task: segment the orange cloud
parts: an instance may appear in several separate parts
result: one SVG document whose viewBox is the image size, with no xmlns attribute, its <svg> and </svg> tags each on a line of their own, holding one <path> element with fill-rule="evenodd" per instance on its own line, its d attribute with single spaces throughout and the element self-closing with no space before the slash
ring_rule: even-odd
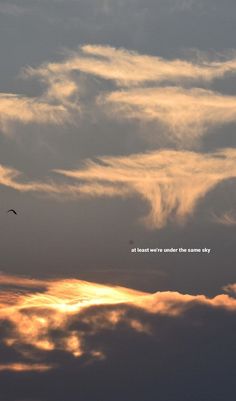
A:
<svg viewBox="0 0 236 401">
<path fill-rule="evenodd" d="M 230 284 L 228 285 L 223 288 L 226 292 L 231 293 L 235 296 L 236 294 L 236 284 Z"/>
<path fill-rule="evenodd" d="M 65 198 L 73 199 L 78 198 L 79 194 L 79 190 L 78 186 L 65 184 L 60 185 L 48 179 L 44 182 L 40 181 L 28 181 L 21 179 L 23 178 L 22 173 L 15 169 L 1 165 L 0 166 L 0 184 L 18 191 L 23 192 L 34 192 L 38 193 L 47 194 L 48 196 L 52 196 L 59 199 L 63 194 Z"/>
<path fill-rule="evenodd" d="M 108 46 L 100 45 L 88 45 L 80 46 L 79 52 L 71 52 L 65 60 L 60 62 L 44 64 L 40 67 L 35 69 L 31 68 L 26 69 L 29 75 L 38 75 L 42 77 L 46 77 L 54 75 L 67 74 L 73 71 L 81 71 L 87 74 L 94 75 L 106 80 L 114 80 L 118 86 L 129 86 L 154 81 L 159 82 L 166 81 L 177 82 L 180 80 L 197 80 L 210 81 L 216 78 L 221 78 L 227 74 L 235 74 L 236 70 L 236 59 L 234 58 L 224 61 L 211 61 L 205 60 L 193 62 L 177 59 L 173 60 L 169 60 L 159 57 L 140 54 L 136 52 L 123 49 L 118 49 Z"/>
<path fill-rule="evenodd" d="M 23 293 L 13 289 L 6 288 L 3 294 L 0 313 L 0 320 L 7 321 L 12 325 L 3 341 L 6 346 L 16 348 L 19 352 L 22 346 L 29 345 L 39 352 L 49 352 L 53 350 L 61 350 L 66 351 L 77 358 L 90 351 L 83 348 L 83 337 L 85 333 L 78 328 L 68 329 L 78 320 L 90 327 L 90 334 L 106 328 L 114 327 L 124 320 L 133 330 L 152 336 L 152 328 L 150 324 L 139 319 L 139 315 L 129 317 L 126 312 L 127 308 L 137 308 L 151 314 L 157 314 L 171 316 L 180 316 L 192 307 L 199 305 L 236 312 L 236 299 L 226 294 L 221 294 L 213 298 L 209 298 L 203 295 L 189 295 L 176 292 L 159 292 L 152 294 L 121 287 L 96 284 L 74 279 L 39 281 L 44 283 L 44 290 L 39 291 L 32 288 Z M 52 365 L 44 364 L 34 361 L 34 353 L 28 355 L 31 359 L 30 363 L 13 363 L 0 365 L 0 370 L 26 371 L 31 370 L 42 371 L 50 369 Z M 5 275 L 1 282 L 16 282 L 16 286 L 25 285 L 25 279 L 12 276 L 7 280 Z M 91 357 L 100 359 L 106 357 L 101 350 L 91 350 Z M 55 329 L 62 334 L 59 341 L 50 334 Z M 9 304 L 8 300 L 11 293 L 15 303 Z M 90 312 L 90 308 L 97 308 L 96 314 Z M 25 352 L 23 347 L 21 353 Z M 4 293 L 6 299 L 4 303 Z"/>
<path fill-rule="evenodd" d="M 29 344 L 40 350 L 50 351 L 58 347 L 66 350 L 76 356 L 80 356 L 82 352 L 79 338 L 77 332 L 70 332 L 59 346 L 50 336 L 50 330 L 54 329 L 61 330 L 65 329 L 69 321 L 73 320 L 73 316 L 77 314 L 85 308 L 98 305 L 112 305 L 129 302 L 145 295 L 145 293 L 125 288 L 100 285 L 79 280 L 68 279 L 66 280 L 49 281 L 37 280 L 33 284 L 43 284 L 44 289 L 40 291 L 29 289 L 23 293 L 8 288 L 2 292 L 1 300 L 0 319 L 7 320 L 15 327 L 10 336 L 5 340 L 5 344 L 9 346 L 13 346 L 18 343 Z M 18 287 L 27 285 L 31 286 L 31 281 L 13 276 L 8 277 L 4 275 L 0 280 L 1 285 L 15 284 Z M 136 328 L 140 331 L 140 326 Z"/>
<path fill-rule="evenodd" d="M 194 211 L 198 201 L 205 196 L 207 192 L 214 188 L 219 182 L 232 177 L 236 177 L 236 149 L 226 149 L 215 153 L 209 154 L 205 154 L 183 151 L 164 150 L 145 154 L 141 154 L 131 155 L 127 157 L 104 157 L 100 158 L 101 163 L 96 163 L 91 161 L 87 161 L 84 167 L 79 170 L 69 171 L 61 170 L 57 170 L 57 172 L 80 181 L 79 191 L 83 194 L 84 187 L 81 182 L 86 182 L 84 195 L 93 197 L 99 196 L 132 196 L 136 194 L 149 203 L 150 209 L 150 213 L 143 219 L 149 228 L 161 228 L 170 220 L 174 219 L 181 222 Z M 100 193 L 96 190 L 99 184 Z"/>
<path fill-rule="evenodd" d="M 59 183 L 55 180 L 35 181 L 23 181 L 19 172 L 8 167 L 0 166 L 0 184 L 22 192 L 32 192 L 42 193 L 60 199 L 75 200 L 82 197 L 121 197 L 125 198 L 135 196 L 147 202 L 150 209 L 148 215 L 142 219 L 146 226 L 151 229 L 163 227 L 172 220 L 182 224 L 194 211 L 198 202 L 202 198 L 219 183 L 227 179 L 236 177 L 236 149 L 224 149 L 218 152 L 205 154 L 187 151 L 164 150 L 143 154 L 135 154 L 123 157 L 102 157 L 96 162 L 89 160 L 85 161 L 84 166 L 78 170 L 54 170 L 62 175 L 74 179 L 71 183 L 67 180 L 63 183 Z"/>
<path fill-rule="evenodd" d="M 69 117 L 68 112 L 65 107 L 61 104 L 51 104 L 47 102 L 45 98 L 31 98 L 17 95 L 13 94 L 0 94 L 0 127 L 2 131 L 6 133 L 10 130 L 13 123 L 18 122 L 26 124 L 30 123 L 45 124 L 59 124 L 68 119 Z"/>
<path fill-rule="evenodd" d="M 9 363 L 5 364 L 0 364 L 0 371 L 6 371 L 21 372 L 25 372 L 29 371 L 44 372 L 49 370 L 53 368 L 54 367 L 53 365 L 41 364 L 17 363 Z"/>
<path fill-rule="evenodd" d="M 236 122 L 236 97 L 223 95 L 212 91 L 197 88 L 189 89 L 184 89 L 180 87 L 172 87 L 154 88 L 146 88 L 132 89 L 125 91 L 117 91 L 98 98 L 98 103 L 102 105 L 107 105 L 108 109 L 108 115 L 117 117 L 119 119 L 124 118 L 133 119 L 139 121 L 157 121 L 169 130 L 169 134 L 184 145 L 190 144 L 203 135 L 208 130 L 216 126 L 232 123 Z"/>
<path fill-rule="evenodd" d="M 24 72 L 24 77 L 38 78 L 44 87 L 42 94 L 33 98 L 16 94 L 0 94 L 0 126 L 3 132 L 8 132 L 14 123 L 61 124 L 67 122 L 75 123 L 83 110 L 83 106 L 80 96 L 80 90 L 85 98 L 92 95 L 94 108 L 105 105 L 105 110 L 108 105 L 112 106 L 112 116 L 117 114 L 121 117 L 140 119 L 146 121 L 157 120 L 170 130 L 174 137 L 183 140 L 189 138 L 195 139 L 205 133 L 208 128 L 218 125 L 235 122 L 235 98 L 231 96 L 225 96 L 209 91 L 197 88 L 189 89 L 182 87 L 157 87 L 163 82 L 169 85 L 172 83 L 184 86 L 184 82 L 190 83 L 203 81 L 208 82 L 226 75 L 236 73 L 236 59 L 234 58 L 224 61 L 215 61 L 203 60 L 199 61 L 169 60 L 154 56 L 145 55 L 123 49 L 116 49 L 108 46 L 90 45 L 84 45 L 76 52 L 68 52 L 66 58 L 60 62 L 45 63 L 37 68 L 27 67 Z M 113 92 L 103 95 L 104 89 L 100 89 L 100 94 L 96 100 L 96 93 L 91 94 L 82 81 L 81 74 L 75 74 L 76 72 L 95 76 L 107 81 L 112 80 L 118 86 L 130 90 Z M 152 84 L 153 88 L 144 88 L 148 84 Z"/>
</svg>

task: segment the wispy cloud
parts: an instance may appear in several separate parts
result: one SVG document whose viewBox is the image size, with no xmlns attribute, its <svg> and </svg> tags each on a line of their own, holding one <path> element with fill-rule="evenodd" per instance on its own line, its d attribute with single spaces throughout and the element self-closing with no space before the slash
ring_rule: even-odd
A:
<svg viewBox="0 0 236 401">
<path fill-rule="evenodd" d="M 213 214 L 212 218 L 213 222 L 227 226 L 235 226 L 236 224 L 236 215 L 235 211 L 230 210 L 232 211 L 227 211 L 221 215 L 219 215 Z"/>
<path fill-rule="evenodd" d="M 0 184 L 21 192 L 41 193 L 60 199 L 74 200 L 84 197 L 90 198 L 105 197 L 121 197 L 125 198 L 137 196 L 142 200 L 146 201 L 150 209 L 148 214 L 142 220 L 149 229 L 162 228 L 169 222 L 174 221 L 182 224 L 194 211 L 198 202 L 202 198 L 219 183 L 227 179 L 236 177 L 236 149 L 224 149 L 214 153 L 205 154 L 187 151 L 164 150 L 143 154 L 135 154 L 125 157 L 102 157 L 96 162 L 90 160 L 84 161 L 84 167 L 77 170 L 54 170 L 58 173 L 69 178 L 61 182 L 47 178 L 43 181 L 34 181 L 26 180 L 19 171 L 5 166 L 0 166 Z"/>
<path fill-rule="evenodd" d="M 55 198 L 60 199 L 63 194 L 64 198 L 77 199 L 80 194 L 80 190 L 78 185 L 63 184 L 59 184 L 52 180 L 48 178 L 43 181 L 32 181 L 26 179 L 20 171 L 6 166 L 0 165 L 0 185 L 2 185 L 20 192 L 33 192 L 45 194 L 49 196 L 53 196 Z"/>
<path fill-rule="evenodd" d="M 7 132 L 11 129 L 11 125 L 16 122 L 20 122 L 25 124 L 29 123 L 46 124 L 59 124 L 69 119 L 69 115 L 67 110 L 63 105 L 59 105 L 47 103 L 45 99 L 35 98 L 31 98 L 17 95 L 13 94 L 3 94 L 3 92 L 0 96 L 0 127 L 3 132 Z"/>
<path fill-rule="evenodd" d="M 184 146 L 191 144 L 209 130 L 214 127 L 236 122 L 236 97 L 223 95 L 215 92 L 198 88 L 188 89 L 184 89 L 180 87 L 167 87 L 163 88 L 156 88 L 134 89 L 126 91 L 119 91 L 113 92 L 99 98 L 98 103 L 103 105 L 107 105 L 107 115 L 122 119 L 133 119 L 139 121 L 155 121 L 163 126 L 175 140 L 179 141 Z"/>
<path fill-rule="evenodd" d="M 155 56 L 146 55 L 120 48 L 118 49 L 109 46 L 99 45 L 88 45 L 81 46 L 77 52 L 72 52 L 64 61 L 53 63 L 46 63 L 37 68 L 28 68 L 27 73 L 30 75 L 37 75 L 46 77 L 55 74 L 68 74 L 73 71 L 80 71 L 87 74 L 91 74 L 106 80 L 112 80 L 119 86 L 130 86 L 150 82 L 161 82 L 165 81 L 178 82 L 179 80 L 202 81 L 210 81 L 217 78 L 221 78 L 228 74 L 236 74 L 236 57 L 225 61 L 214 61 L 204 60 L 195 62 L 178 59 L 170 60 Z"/>
<path fill-rule="evenodd" d="M 26 79 L 38 79 L 43 86 L 43 91 L 39 96 L 32 98 L 18 94 L 12 94 L 4 93 L 0 94 L 0 126 L 3 132 L 8 132 L 14 122 L 45 124 L 62 124 L 66 122 L 76 123 L 82 114 L 83 105 L 86 109 L 86 96 L 92 97 L 88 114 L 97 110 L 101 112 L 109 110 L 109 117 L 127 118 L 145 121 L 156 121 L 162 124 L 165 132 L 181 142 L 183 146 L 201 136 L 210 128 L 220 125 L 235 122 L 235 107 L 236 101 L 234 96 L 222 95 L 209 90 L 189 87 L 203 82 L 207 83 L 217 78 L 224 78 L 227 74 L 236 74 L 236 58 L 225 60 L 212 61 L 205 59 L 190 61 L 177 59 L 171 60 L 165 59 L 155 56 L 141 54 L 124 49 L 117 49 L 109 46 L 85 45 L 73 52 L 68 52 L 62 61 L 45 63 L 35 68 L 29 67 L 25 68 L 23 75 Z M 81 79 L 81 73 L 86 76 L 93 76 L 101 79 L 100 86 L 91 94 L 85 93 L 80 97 Z M 113 81 L 118 90 L 107 92 L 107 86 L 103 81 Z M 179 85 L 170 87 L 170 84 Z"/>
<path fill-rule="evenodd" d="M 62 75 L 58 75 L 54 76 L 49 76 L 45 81 L 42 77 L 41 82 L 44 86 L 43 93 L 35 97 L 28 97 L 24 95 L 8 93 L 0 93 L 0 128 L 3 133 L 8 133 L 14 130 L 16 123 L 27 124 L 40 124 L 44 125 L 49 124 L 60 125 L 75 122 L 74 116 L 80 116 L 80 106 L 78 92 L 78 86 L 69 77 Z"/>
<path fill-rule="evenodd" d="M 182 223 L 194 210 L 198 201 L 220 182 L 231 177 L 236 177 L 236 149 L 226 149 L 212 154 L 206 154 L 184 151 L 165 150 L 144 154 L 132 155 L 128 157 L 103 157 L 96 163 L 88 160 L 83 168 L 74 171 L 56 170 L 62 174 L 80 181 L 80 192 L 92 197 L 101 196 L 132 196 L 137 195 L 148 203 L 150 207 L 150 213 L 143 219 L 148 228 L 160 228 L 167 224 L 168 220 L 176 220 Z M 82 181 L 86 183 L 84 187 Z"/>
<path fill-rule="evenodd" d="M 191 87 L 202 82 L 207 83 L 215 79 L 223 78 L 228 75 L 236 73 L 236 59 L 233 54 L 232 59 L 211 61 L 205 57 L 199 57 L 194 61 L 176 59 L 170 60 L 154 56 L 146 55 L 124 49 L 118 49 L 108 46 L 100 45 L 83 45 L 76 51 L 67 53 L 67 57 L 63 61 L 47 63 L 35 68 L 28 67 L 25 71 L 25 75 L 29 77 L 36 77 L 47 85 L 47 95 L 58 100 L 64 105 L 68 104 L 72 107 L 79 104 L 79 74 L 92 75 L 106 81 L 111 81 L 120 89 L 106 93 L 105 88 L 100 87 L 100 95 L 94 94 L 94 99 L 93 107 L 106 112 L 110 119 L 116 117 L 120 120 L 127 118 L 142 121 L 156 121 L 162 124 L 163 132 L 174 139 L 181 142 L 182 146 L 187 146 L 191 145 L 211 128 L 224 124 L 235 123 L 236 116 L 235 109 L 236 101 L 234 96 L 228 96 L 209 90 Z M 179 86 L 169 86 L 174 84 Z"/>
</svg>

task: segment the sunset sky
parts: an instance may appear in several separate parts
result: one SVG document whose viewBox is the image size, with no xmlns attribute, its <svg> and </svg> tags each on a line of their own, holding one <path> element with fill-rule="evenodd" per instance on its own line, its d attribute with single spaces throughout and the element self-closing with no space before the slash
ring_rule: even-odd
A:
<svg viewBox="0 0 236 401">
<path fill-rule="evenodd" d="M 0 182 L 1 190 L 0 213 L 1 224 L 0 263 L 0 401 L 232 401 L 235 396 L 236 275 L 235 270 L 236 226 L 236 47 L 235 41 L 236 5 L 235 0 L 125 0 L 0 0 Z M 210 253 L 169 253 L 131 252 L 132 248 L 173 248 L 210 248 Z M 6 213 L 12 207 L 18 214 Z"/>
</svg>

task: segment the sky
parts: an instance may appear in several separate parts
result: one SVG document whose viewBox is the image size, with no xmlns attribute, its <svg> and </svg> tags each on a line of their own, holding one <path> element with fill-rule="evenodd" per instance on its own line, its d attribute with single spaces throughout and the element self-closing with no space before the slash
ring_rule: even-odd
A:
<svg viewBox="0 0 236 401">
<path fill-rule="evenodd" d="M 221 401 L 234 398 L 235 345 L 234 337 L 236 306 L 235 296 L 236 172 L 236 56 L 235 43 L 236 3 L 232 0 L 148 0 L 144 2 L 137 0 L 30 0 L 0 1 L 0 191 L 1 240 L 0 245 L 0 401 L 118 401 L 122 398 L 128 401 Z M 186 252 L 163 252 L 167 249 L 186 248 Z M 205 248 L 210 252 L 191 252 L 187 250 Z M 12 208 L 17 211 L 17 215 L 6 212 Z"/>
</svg>

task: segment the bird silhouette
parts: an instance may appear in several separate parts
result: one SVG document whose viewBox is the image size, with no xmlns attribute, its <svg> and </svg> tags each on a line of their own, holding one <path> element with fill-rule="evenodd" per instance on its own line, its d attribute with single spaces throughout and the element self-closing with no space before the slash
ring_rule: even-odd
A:
<svg viewBox="0 0 236 401">
<path fill-rule="evenodd" d="M 17 213 L 14 209 L 10 209 L 6 212 L 8 213 L 11 212 L 15 214 L 16 216 L 17 214 Z"/>
</svg>

